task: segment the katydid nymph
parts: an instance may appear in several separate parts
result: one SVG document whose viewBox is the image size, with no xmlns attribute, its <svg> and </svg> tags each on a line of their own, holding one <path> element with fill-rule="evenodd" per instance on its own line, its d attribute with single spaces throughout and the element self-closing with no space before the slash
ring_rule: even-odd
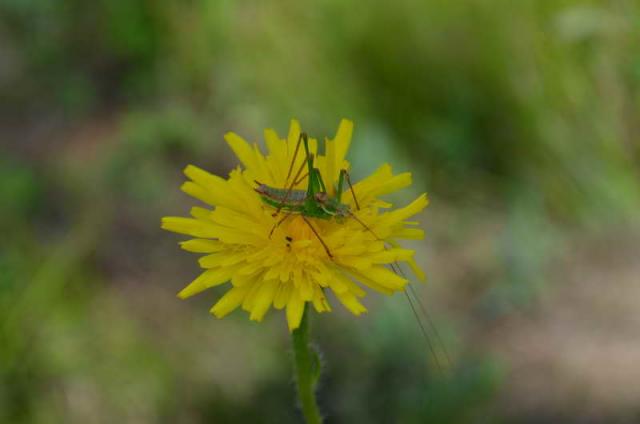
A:
<svg viewBox="0 0 640 424">
<path fill-rule="evenodd" d="M 287 177 L 287 182 L 291 175 L 301 143 L 305 146 L 306 159 L 301 165 L 288 188 L 274 188 L 262 183 L 255 181 L 258 186 L 255 191 L 260 194 L 264 203 L 275 208 L 274 217 L 282 210 L 286 212 L 285 216 L 273 226 L 270 234 L 292 214 L 300 215 L 321 243 L 329 257 L 333 259 L 333 256 L 325 243 L 311 223 L 307 218 L 330 219 L 334 218 L 341 220 L 347 217 L 352 217 L 375 236 L 369 228 L 352 213 L 349 205 L 341 202 L 341 197 L 346 180 L 353 197 L 356 208 L 360 209 L 349 175 L 345 168 L 340 171 L 338 183 L 335 197 L 330 197 L 327 192 L 326 185 L 318 168 L 314 167 L 314 155 L 310 153 L 308 137 L 305 133 L 301 133 L 295 150 L 293 159 L 290 165 Z M 306 177 L 308 177 L 308 186 L 306 191 L 293 189 L 295 185 L 299 184 Z M 301 176 L 306 165 L 307 173 Z"/>
</svg>

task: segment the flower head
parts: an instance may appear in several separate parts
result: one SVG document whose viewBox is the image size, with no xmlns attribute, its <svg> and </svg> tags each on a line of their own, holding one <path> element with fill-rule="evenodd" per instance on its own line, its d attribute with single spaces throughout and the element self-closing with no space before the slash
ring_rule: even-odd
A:
<svg viewBox="0 0 640 424">
<path fill-rule="evenodd" d="M 270 308 L 285 309 L 290 331 L 299 326 L 306 302 L 311 302 L 318 313 L 332 310 L 325 294 L 330 290 L 340 302 L 356 316 L 367 310 L 358 300 L 366 295 L 363 286 L 387 294 L 403 290 L 409 281 L 389 268 L 400 262 L 406 262 L 421 280 L 425 277 L 413 259 L 414 251 L 400 247 L 396 241 L 403 239 L 422 239 L 423 231 L 407 220 L 428 205 L 426 194 L 421 195 L 407 206 L 397 209 L 379 197 L 411 185 L 411 173 L 393 174 L 390 165 L 384 164 L 369 176 L 353 185 L 353 193 L 347 187 L 340 196 L 336 193 L 341 171 L 350 168 L 345 158 L 350 144 L 353 126 L 352 121 L 342 120 L 334 140 L 325 140 L 324 154 L 318 154 L 318 142 L 314 139 L 309 140 L 309 157 L 300 146 L 301 132 L 299 122 L 292 120 L 287 139 L 281 139 L 274 130 L 268 129 L 264 133 L 268 152 L 267 156 L 234 133 L 227 133 L 224 138 L 244 166 L 231 171 L 227 180 L 190 165 L 183 171 L 190 180 L 183 184 L 182 190 L 210 207 L 192 207 L 190 217 L 164 217 L 161 228 L 195 237 L 180 244 L 183 249 L 203 255 L 198 262 L 205 271 L 178 294 L 179 298 L 187 298 L 208 288 L 230 282 L 231 287 L 211 309 L 211 313 L 220 319 L 240 306 L 250 313 L 250 320 L 261 321 Z M 295 207 L 304 203 L 310 177 L 303 172 L 309 158 L 318 169 L 327 193 L 315 196 L 310 205 L 320 209 L 328 200 L 341 209 L 340 216 L 315 216 Z M 278 201 L 292 207 L 279 210 L 275 205 Z"/>
</svg>

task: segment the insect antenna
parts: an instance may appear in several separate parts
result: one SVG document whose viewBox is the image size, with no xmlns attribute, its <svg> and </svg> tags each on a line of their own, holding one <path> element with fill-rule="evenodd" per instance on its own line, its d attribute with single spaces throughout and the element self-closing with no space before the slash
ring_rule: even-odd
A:
<svg viewBox="0 0 640 424">
<path fill-rule="evenodd" d="M 435 324 L 412 284 L 409 284 L 409 289 L 427 322 L 428 326 L 436 337 L 436 341 L 441 348 L 446 360 L 448 367 L 451 367 L 452 363 L 450 356 Z M 443 370 L 437 355 L 435 349 L 421 318 L 408 292 L 404 291 L 405 295 L 415 316 L 433 357 L 439 370 Z M 379 237 L 373 230 L 353 213 L 348 210 L 348 214 L 366 230 L 372 234 L 378 241 L 386 242 Z M 406 275 L 400 266 L 397 261 L 390 264 L 393 272 L 408 280 Z M 355 201 L 355 195 L 352 190 L 352 192 Z"/>
<path fill-rule="evenodd" d="M 405 296 L 409 304 L 413 314 L 417 322 L 426 344 L 435 362 L 439 373 L 443 373 L 444 369 L 437 354 L 434 344 L 426 328 L 413 300 L 408 292 L 404 291 Z M 397 262 L 394 262 L 389 265 L 394 273 L 401 276 L 406 279 L 405 275 Z M 414 290 L 412 293 L 416 302 L 420 303 L 419 299 L 416 295 Z M 441 344 L 440 338 L 436 336 L 440 344 Z M 412 289 L 411 285 L 408 286 Z"/>
<path fill-rule="evenodd" d="M 409 294 L 405 291 L 404 293 L 418 324 L 433 358 L 434 358 L 438 370 L 442 373 L 443 368 L 437 355 L 432 342 L 424 325 Z"/>
<path fill-rule="evenodd" d="M 295 162 L 296 161 L 298 152 L 303 138 L 307 138 L 307 137 L 306 133 L 302 132 L 301 132 L 298 139 L 292 160 L 289 167 L 286 179 L 285 180 L 285 185 L 291 175 L 292 170 Z"/>
<path fill-rule="evenodd" d="M 448 368 L 452 366 L 452 361 L 444 342 L 433 320 L 427 310 L 427 309 L 412 284 L 409 284 L 409 289 L 415 300 L 418 304 L 419 308 L 426 319 L 428 325 L 433 332 L 436 338 L 437 343 L 441 349 L 446 359 L 447 364 Z M 406 275 L 400 266 L 396 261 L 394 266 L 396 266 L 400 274 L 403 278 L 407 279 Z"/>
</svg>

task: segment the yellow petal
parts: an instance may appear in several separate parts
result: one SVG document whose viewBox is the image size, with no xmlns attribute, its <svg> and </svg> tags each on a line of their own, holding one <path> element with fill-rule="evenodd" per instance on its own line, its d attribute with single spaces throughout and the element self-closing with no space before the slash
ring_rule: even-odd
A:
<svg viewBox="0 0 640 424">
<path fill-rule="evenodd" d="M 251 285 L 258 282 L 262 280 L 261 275 L 261 271 L 256 271 L 250 274 L 244 274 L 240 272 L 243 268 L 244 264 L 241 264 L 239 270 L 233 276 L 231 281 L 234 286 L 238 287 L 247 285 Z"/>
<path fill-rule="evenodd" d="M 218 252 L 225 249 L 225 245 L 217 240 L 203 239 L 194 239 L 186 241 L 180 243 L 181 248 L 187 251 L 195 253 L 211 253 Z"/>
<path fill-rule="evenodd" d="M 350 311 L 357 316 L 368 311 L 357 299 L 351 292 L 348 291 L 346 292 L 336 294 L 336 296 L 341 303 Z"/>
<path fill-rule="evenodd" d="M 161 223 L 161 228 L 166 230 L 201 238 L 216 238 L 216 233 L 215 226 L 211 223 L 191 218 L 177 217 L 163 217 Z"/>
<path fill-rule="evenodd" d="M 268 233 L 263 226 L 259 226 L 255 225 L 255 219 L 248 215 L 234 210 L 223 207 L 219 207 L 210 214 L 210 218 L 214 223 L 229 229 L 233 229 L 245 234 L 250 234 L 260 239 L 268 237 Z"/>
<path fill-rule="evenodd" d="M 369 263 L 378 264 L 387 264 L 392 263 L 398 261 L 407 261 L 413 258 L 414 251 L 409 249 L 395 248 L 387 249 L 383 251 L 375 253 L 366 257 Z"/>
<path fill-rule="evenodd" d="M 301 278 L 299 282 L 299 294 L 303 301 L 308 301 L 312 300 L 314 292 L 313 291 L 313 284 L 307 276 L 307 275 L 303 273 Z"/>
<path fill-rule="evenodd" d="M 193 165 L 188 165 L 183 171 L 186 176 L 192 180 L 184 183 L 180 189 L 186 193 L 208 204 L 215 206 L 224 206 L 241 211 L 245 210 L 246 204 L 239 199 L 237 193 L 240 191 L 236 188 L 232 190 L 230 186 L 235 180 L 239 180 L 241 176 L 237 173 L 232 173 L 229 180 L 225 180 L 215 175 L 209 173 Z"/>
<path fill-rule="evenodd" d="M 210 312 L 218 318 L 222 318 L 240 306 L 249 290 L 250 287 L 244 286 L 242 287 L 233 287 L 225 293 L 223 297 L 210 309 Z"/>
<path fill-rule="evenodd" d="M 192 207 L 190 211 L 190 215 L 196 219 L 205 220 L 209 219 L 210 216 L 212 211 L 211 210 L 200 207 Z"/>
<path fill-rule="evenodd" d="M 254 234 L 246 231 L 253 229 L 255 230 L 255 227 L 241 227 L 233 226 L 233 227 L 211 224 L 208 228 L 207 236 L 199 236 L 201 237 L 207 237 L 216 238 L 225 243 L 243 245 L 258 244 L 262 242 L 267 238 L 267 234 L 261 235 Z M 198 236 L 196 233 L 192 235 Z"/>
<path fill-rule="evenodd" d="M 242 304 L 243 309 L 250 312 L 253 309 L 257 295 L 261 286 L 263 282 L 261 281 L 254 281 L 254 283 L 249 286 L 250 288 Z"/>
<path fill-rule="evenodd" d="M 208 268 L 227 267 L 236 264 L 245 260 L 245 256 L 243 252 L 236 253 L 232 252 L 220 252 L 214 253 L 210 255 L 205 256 L 199 259 L 199 263 L 202 268 Z"/>
<path fill-rule="evenodd" d="M 292 289 L 292 284 L 288 283 L 280 283 L 274 298 L 274 307 L 277 309 L 282 309 L 286 306 L 289 301 L 291 295 Z"/>
<path fill-rule="evenodd" d="M 384 213 L 380 219 L 376 224 L 379 225 L 389 225 L 395 223 L 400 222 L 416 214 L 423 210 L 428 204 L 428 199 L 426 193 L 421 195 L 408 205 L 402 208 L 395 210 L 391 212 Z"/>
<path fill-rule="evenodd" d="M 410 173 L 404 173 L 393 176 L 390 164 L 385 164 L 380 167 L 371 175 L 355 184 L 354 189 L 360 203 L 367 205 L 372 202 L 377 201 L 376 197 L 400 190 L 410 185 L 412 181 Z"/>
<path fill-rule="evenodd" d="M 349 270 L 349 273 L 359 282 L 374 290 L 386 295 L 392 295 L 395 291 L 383 286 L 372 280 L 367 277 L 366 275 L 353 270 Z"/>
<path fill-rule="evenodd" d="M 286 183 L 286 175 L 289 165 L 287 145 L 284 141 L 279 138 L 276 132 L 272 129 L 266 129 L 264 132 L 264 136 L 269 152 L 268 160 L 271 165 L 270 170 L 273 176 L 275 183 L 279 186 L 284 187 Z"/>
<path fill-rule="evenodd" d="M 379 196 L 398 191 L 411 185 L 412 181 L 411 173 L 406 172 L 392 177 L 376 188 L 375 193 L 376 196 Z"/>
<path fill-rule="evenodd" d="M 327 312 L 331 311 L 331 308 L 326 298 L 322 289 L 318 285 L 314 285 L 314 289 L 313 304 L 316 311 L 320 313 Z"/>
<path fill-rule="evenodd" d="M 213 269 L 207 270 L 201 274 L 185 288 L 178 293 L 178 297 L 184 299 L 200 292 L 208 288 L 225 283 L 230 279 L 233 274 L 234 270 L 232 267 L 227 268 Z"/>
<path fill-rule="evenodd" d="M 407 262 L 412 271 L 420 281 L 425 282 L 426 280 L 426 276 L 423 270 L 417 265 L 416 261 L 412 258 L 408 260 L 407 261 Z"/>
<path fill-rule="evenodd" d="M 257 166 L 254 149 L 242 138 L 233 132 L 229 132 L 224 135 L 225 140 L 245 167 L 247 169 L 256 169 Z"/>
<path fill-rule="evenodd" d="M 404 288 L 408 281 L 400 276 L 394 272 L 383 266 L 374 266 L 368 269 L 364 273 L 369 279 L 377 283 L 382 286 L 392 290 L 400 290 Z"/>
<path fill-rule="evenodd" d="M 300 297 L 296 289 L 291 294 L 289 301 L 287 305 L 286 314 L 288 323 L 289 331 L 292 331 L 298 328 L 300 324 L 304 310 L 305 303 Z"/>
<path fill-rule="evenodd" d="M 255 299 L 251 312 L 250 317 L 251 320 L 260 322 L 264 317 L 271 305 L 275 296 L 278 283 L 276 280 L 270 280 L 263 283 L 257 293 Z"/>
<path fill-rule="evenodd" d="M 342 167 L 350 146 L 352 136 L 353 128 L 353 122 L 346 119 L 342 119 L 340 123 L 335 138 L 334 136 L 335 146 L 335 162 L 337 167 Z"/>
<path fill-rule="evenodd" d="M 213 206 L 220 204 L 213 194 L 201 186 L 191 181 L 184 182 L 180 188 L 184 193 L 185 193 L 203 202 Z"/>
</svg>

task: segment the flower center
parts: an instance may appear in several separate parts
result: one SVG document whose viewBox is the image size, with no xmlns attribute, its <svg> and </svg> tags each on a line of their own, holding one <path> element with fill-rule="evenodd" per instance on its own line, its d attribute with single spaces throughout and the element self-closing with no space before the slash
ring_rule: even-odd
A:
<svg viewBox="0 0 640 424">
<path fill-rule="evenodd" d="M 297 215 L 288 220 L 287 235 L 293 239 L 293 241 L 307 240 L 315 237 L 311 229 L 301 216 Z"/>
</svg>

